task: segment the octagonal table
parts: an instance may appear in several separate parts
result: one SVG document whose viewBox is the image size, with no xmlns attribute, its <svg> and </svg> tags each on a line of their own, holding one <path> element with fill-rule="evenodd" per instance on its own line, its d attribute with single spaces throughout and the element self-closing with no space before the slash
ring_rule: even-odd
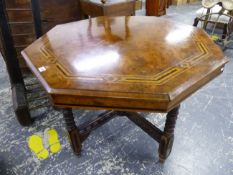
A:
<svg viewBox="0 0 233 175">
<path fill-rule="evenodd" d="M 209 37 L 203 30 L 186 25 L 171 22 L 167 20 L 154 17 L 134 17 L 100 17 L 56 26 L 46 34 L 25 49 L 22 54 L 29 67 L 41 83 L 47 92 L 53 105 L 62 109 L 65 121 L 70 138 L 72 148 L 78 156 L 81 151 L 82 143 L 88 136 L 92 130 L 100 126 L 116 116 L 125 116 L 141 128 L 154 139 L 159 142 L 159 157 L 162 162 L 168 157 L 171 151 L 174 138 L 174 130 L 180 103 L 197 90 L 221 73 L 227 61 L 221 50 Z M 108 110 L 92 121 L 76 126 L 71 108 L 95 109 L 103 109 Z M 165 127 L 163 131 L 157 128 L 137 113 L 141 111 L 160 112 L 167 112 Z"/>
</svg>

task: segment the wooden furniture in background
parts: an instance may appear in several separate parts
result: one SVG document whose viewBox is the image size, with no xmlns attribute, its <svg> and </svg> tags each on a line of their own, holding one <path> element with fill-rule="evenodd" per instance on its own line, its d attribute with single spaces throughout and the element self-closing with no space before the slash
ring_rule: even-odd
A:
<svg viewBox="0 0 233 175">
<path fill-rule="evenodd" d="M 232 37 L 233 27 L 232 29 L 233 23 L 233 15 L 232 17 L 233 9 L 233 1 L 227 1 L 229 0 L 223 1 L 218 0 L 220 1 L 203 0 L 202 3 L 202 8 L 198 9 L 196 12 L 196 17 L 194 20 L 194 26 L 198 26 L 199 21 L 203 22 L 202 23 L 201 26 L 208 34 L 209 32 L 210 37 L 225 50 L 233 41 Z"/>
<path fill-rule="evenodd" d="M 142 0 L 136 0 L 135 9 L 136 10 L 138 10 L 142 9 Z"/>
<path fill-rule="evenodd" d="M 102 16 L 127 16 L 134 15 L 135 13 L 135 0 L 112 0 L 108 1 L 92 0 L 80 0 L 82 12 L 86 15 L 93 17 Z"/>
<path fill-rule="evenodd" d="M 92 131 L 116 116 L 126 116 L 155 140 L 159 142 L 159 157 L 162 162 L 170 155 L 174 138 L 174 130 L 180 103 L 197 90 L 223 72 L 223 68 L 227 61 L 221 50 L 209 37 L 204 31 L 191 26 L 174 23 L 164 19 L 160 18 L 133 16 L 127 17 L 100 17 L 57 26 L 25 49 L 22 53 L 29 67 L 42 84 L 50 97 L 52 104 L 58 108 L 63 109 L 64 117 L 74 152 L 79 155 L 81 151 L 82 143 Z M 94 120 L 78 126 L 75 123 L 71 108 L 98 109 L 114 110 L 103 113 Z M 157 128 L 137 113 L 139 111 L 162 112 L 168 112 L 165 126 L 163 131 Z"/>
<path fill-rule="evenodd" d="M 31 43 L 38 37 L 53 27 L 58 24 L 67 22 L 74 21 L 81 19 L 81 12 L 79 2 L 78 0 L 58 0 L 60 1 L 54 0 L 2 0 L 1 4 L 2 4 L 0 8 L 3 8 L 4 14 L 6 21 L 9 26 L 10 37 L 12 37 L 13 41 L 13 47 L 17 54 L 17 56 L 21 68 L 25 68 L 25 63 L 21 56 L 20 51 L 24 49 L 27 45 Z M 4 47 L 5 43 L 1 35 L 0 37 L 2 40 L 2 44 Z M 2 50 L 3 54 L 5 54 L 5 50 Z"/>
<path fill-rule="evenodd" d="M 50 29 L 56 25 L 61 23 L 79 20 L 82 16 L 81 15 L 80 5 L 78 0 L 10 0 L 0 0 L 0 41 L 1 51 L 6 64 L 10 79 L 12 89 L 13 105 L 15 113 L 21 125 L 26 126 L 30 125 L 32 122 L 29 111 L 27 103 L 27 98 L 26 96 L 27 92 L 22 74 L 22 70 L 26 70 L 26 65 L 20 53 L 24 48 Z"/>
<path fill-rule="evenodd" d="M 167 0 L 167 9 L 171 4 L 172 6 L 172 0 Z"/>
<path fill-rule="evenodd" d="M 167 3 L 167 0 L 146 0 L 146 16 L 161 16 L 166 14 L 166 9 L 169 3 Z"/>
<path fill-rule="evenodd" d="M 194 2 L 200 1 L 202 0 L 172 0 L 172 4 L 175 5 L 182 5 Z"/>
</svg>

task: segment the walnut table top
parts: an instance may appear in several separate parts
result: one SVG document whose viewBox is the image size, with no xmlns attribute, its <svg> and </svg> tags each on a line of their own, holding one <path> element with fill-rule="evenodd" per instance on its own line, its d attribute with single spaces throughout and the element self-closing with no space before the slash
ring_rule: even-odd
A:
<svg viewBox="0 0 233 175">
<path fill-rule="evenodd" d="M 33 43 L 24 50 L 22 54 L 29 67 L 40 81 L 51 98 L 52 103 L 56 106 L 67 107 L 75 107 L 101 109 L 109 109 L 131 111 L 160 111 L 165 112 L 169 111 L 178 105 L 187 97 L 221 73 L 227 61 L 221 50 L 202 29 L 195 28 L 187 25 L 175 23 L 164 19 L 153 17 L 100 17 L 56 26 L 46 34 Z"/>
</svg>

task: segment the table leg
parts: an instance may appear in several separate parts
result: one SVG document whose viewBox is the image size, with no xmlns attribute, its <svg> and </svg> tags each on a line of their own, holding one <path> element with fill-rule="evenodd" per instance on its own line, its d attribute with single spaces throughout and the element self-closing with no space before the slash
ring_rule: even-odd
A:
<svg viewBox="0 0 233 175">
<path fill-rule="evenodd" d="M 199 18 L 196 18 L 195 17 L 193 26 L 197 27 L 197 26 L 199 22 Z"/>
<path fill-rule="evenodd" d="M 16 84 L 12 84 L 12 94 L 13 108 L 16 116 L 19 122 L 22 126 L 29 126 L 33 123 L 33 119 L 32 119 L 30 114 L 26 97 L 25 87 L 24 84 L 20 83 Z"/>
<path fill-rule="evenodd" d="M 81 141 L 81 137 L 78 129 L 75 123 L 72 111 L 72 109 L 64 109 L 63 112 L 63 116 L 65 121 L 66 127 L 67 130 L 69 135 L 70 141 L 70 143 L 74 152 L 76 155 L 80 155 L 81 153 L 81 147 L 82 149 Z"/>
<path fill-rule="evenodd" d="M 174 132 L 175 126 L 179 111 L 179 107 L 181 107 L 180 106 L 176 107 L 169 112 L 168 113 L 166 117 L 166 121 L 165 126 L 163 133 L 161 137 L 159 148 L 159 158 L 161 162 L 164 162 L 166 158 L 170 155 L 172 149 L 174 138 Z"/>
<path fill-rule="evenodd" d="M 164 162 L 166 158 L 170 155 L 172 149 L 174 138 L 174 131 L 176 122 L 178 115 L 179 110 L 179 106 L 170 111 L 167 115 L 165 126 L 163 132 L 154 126 L 148 121 L 137 113 L 131 112 L 111 111 L 107 111 L 102 114 L 101 114 L 94 120 L 83 124 L 78 127 L 76 126 L 73 115 L 72 110 L 73 109 L 65 109 L 63 110 L 63 114 L 67 130 L 69 134 L 71 145 L 75 154 L 80 155 L 82 146 L 82 142 L 87 138 L 91 131 L 101 126 L 108 121 L 118 115 L 119 116 L 126 116 L 155 140 L 159 142 L 159 158 L 161 162 Z"/>
</svg>

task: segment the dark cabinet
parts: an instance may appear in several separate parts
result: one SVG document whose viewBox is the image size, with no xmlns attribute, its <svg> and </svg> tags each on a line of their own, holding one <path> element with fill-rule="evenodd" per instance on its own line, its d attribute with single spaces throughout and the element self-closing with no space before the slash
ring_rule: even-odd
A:
<svg viewBox="0 0 233 175">
<path fill-rule="evenodd" d="M 166 9 L 168 5 L 168 1 L 166 0 L 146 0 L 146 15 L 149 16 L 161 16 L 166 14 Z"/>
</svg>

